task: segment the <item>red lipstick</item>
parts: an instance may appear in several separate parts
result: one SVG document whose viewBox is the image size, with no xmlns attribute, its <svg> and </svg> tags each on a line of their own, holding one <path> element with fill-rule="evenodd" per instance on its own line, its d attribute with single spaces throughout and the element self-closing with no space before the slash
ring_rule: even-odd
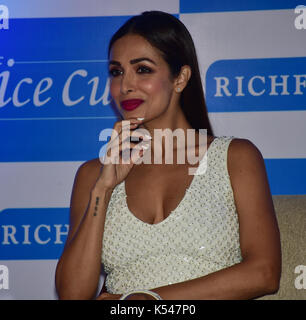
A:
<svg viewBox="0 0 306 320">
<path fill-rule="evenodd" d="M 121 102 L 121 105 L 123 109 L 127 111 L 131 111 L 137 108 L 140 104 L 144 102 L 143 100 L 139 99 L 128 99 L 130 100 L 125 100 Z"/>
</svg>

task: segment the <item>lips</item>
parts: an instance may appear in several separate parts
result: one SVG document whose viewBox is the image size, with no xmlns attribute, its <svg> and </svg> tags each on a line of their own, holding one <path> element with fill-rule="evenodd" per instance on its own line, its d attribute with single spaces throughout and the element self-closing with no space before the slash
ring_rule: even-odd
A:
<svg viewBox="0 0 306 320">
<path fill-rule="evenodd" d="M 144 102 L 143 100 L 139 99 L 131 99 L 129 100 L 125 100 L 121 102 L 121 105 L 124 110 L 131 111 L 135 109 L 141 104 Z"/>
</svg>

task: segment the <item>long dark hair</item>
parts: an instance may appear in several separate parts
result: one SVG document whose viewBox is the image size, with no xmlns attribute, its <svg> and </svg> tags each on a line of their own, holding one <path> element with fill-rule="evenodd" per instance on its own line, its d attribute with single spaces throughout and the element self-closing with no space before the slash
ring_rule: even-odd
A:
<svg viewBox="0 0 306 320">
<path fill-rule="evenodd" d="M 152 46 L 158 49 L 169 66 L 172 76 L 175 77 L 179 75 L 182 66 L 189 65 L 192 73 L 187 85 L 180 96 L 180 103 L 184 114 L 191 127 L 196 130 L 203 129 L 207 129 L 207 135 L 213 135 L 212 128 L 208 116 L 199 69 L 195 47 L 191 35 L 183 23 L 172 15 L 161 11 L 146 11 L 140 15 L 130 18 L 111 38 L 108 49 L 108 58 L 112 47 L 115 41 L 128 34 L 136 34 L 141 36 L 147 40 Z"/>
</svg>

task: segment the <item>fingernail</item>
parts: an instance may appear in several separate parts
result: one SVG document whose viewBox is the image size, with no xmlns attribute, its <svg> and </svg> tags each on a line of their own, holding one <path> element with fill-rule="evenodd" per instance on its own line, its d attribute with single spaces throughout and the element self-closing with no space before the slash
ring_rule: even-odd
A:
<svg viewBox="0 0 306 320">
<path fill-rule="evenodd" d="M 145 133 L 144 137 L 150 140 L 152 140 L 152 137 L 150 135 L 146 134 Z"/>
<path fill-rule="evenodd" d="M 138 118 L 136 119 L 138 120 L 143 120 L 145 119 L 140 117 Z"/>
</svg>

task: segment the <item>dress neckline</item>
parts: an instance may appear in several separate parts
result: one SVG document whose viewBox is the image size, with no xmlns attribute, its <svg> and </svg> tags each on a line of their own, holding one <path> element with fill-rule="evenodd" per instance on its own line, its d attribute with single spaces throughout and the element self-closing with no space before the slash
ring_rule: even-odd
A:
<svg viewBox="0 0 306 320">
<path fill-rule="evenodd" d="M 166 223 L 169 219 L 173 219 L 173 216 L 175 216 L 179 209 L 183 204 L 186 200 L 187 196 L 190 192 L 190 190 L 193 186 L 195 182 L 195 178 L 196 180 L 198 176 L 202 174 L 197 174 L 202 168 L 203 164 L 206 165 L 206 163 L 204 163 L 205 157 L 207 161 L 208 154 L 218 137 L 214 137 L 207 150 L 199 162 L 199 164 L 192 179 L 190 184 L 189 185 L 186 189 L 184 194 L 182 198 L 176 207 L 176 208 L 171 211 L 167 217 L 160 222 L 152 224 L 144 221 L 137 217 L 135 215 L 129 208 L 127 202 L 127 196 L 126 191 L 125 180 L 123 180 L 121 184 L 123 189 L 124 198 L 123 200 L 125 209 L 130 216 L 132 216 L 131 218 L 135 220 L 136 222 L 141 224 L 152 228 L 153 227 L 161 226 Z"/>
</svg>

